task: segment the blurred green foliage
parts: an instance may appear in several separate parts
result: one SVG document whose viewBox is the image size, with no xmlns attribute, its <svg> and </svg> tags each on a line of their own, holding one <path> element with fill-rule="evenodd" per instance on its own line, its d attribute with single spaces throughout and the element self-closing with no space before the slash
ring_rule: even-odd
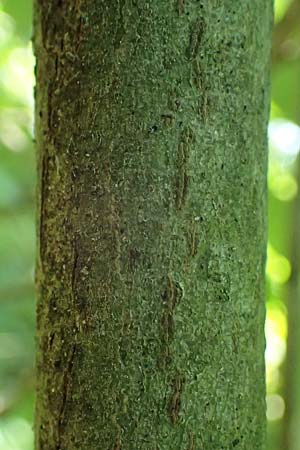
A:
<svg viewBox="0 0 300 450">
<path fill-rule="evenodd" d="M 0 450 L 33 450 L 32 426 L 34 403 L 34 268 L 35 234 L 34 230 L 35 160 L 32 142 L 33 128 L 33 72 L 34 60 L 30 43 L 32 14 L 31 1 L 15 0 L 1 0 L 0 5 L 0 225 L 0 445 Z M 272 102 L 270 126 L 269 193 L 269 237 L 267 275 L 266 365 L 267 369 L 267 400 L 269 425 L 268 436 L 268 450 L 293 450 L 285 446 L 282 432 L 285 419 L 285 381 L 283 368 L 288 366 L 287 348 L 289 299 L 289 284 L 293 270 L 292 248 L 300 243 L 291 241 L 295 212 L 295 201 L 299 200 L 298 154 L 300 143 L 300 94 L 300 5 L 298 0 L 276 0 L 272 77 Z"/>
<path fill-rule="evenodd" d="M 34 291 L 33 283 L 34 269 L 35 235 L 34 229 L 35 161 L 32 142 L 33 116 L 33 65 L 34 61 L 30 44 L 31 20 L 30 2 L 9 0 L 0 4 L 0 450 L 33 450 L 33 436 L 32 427 L 34 396 Z"/>
</svg>

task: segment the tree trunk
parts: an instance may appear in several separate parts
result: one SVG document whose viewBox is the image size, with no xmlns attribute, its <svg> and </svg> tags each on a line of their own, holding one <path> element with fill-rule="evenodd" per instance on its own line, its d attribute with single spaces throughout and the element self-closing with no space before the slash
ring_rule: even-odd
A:
<svg viewBox="0 0 300 450">
<path fill-rule="evenodd" d="M 267 125 L 269 102 L 269 62 L 272 14 L 272 0 L 177 1 L 165 0 L 73 0 L 35 0 L 35 50 L 37 58 L 36 125 L 39 182 L 38 209 L 38 258 L 36 450 L 181 450 L 262 449 L 265 431 L 264 327 L 264 273 L 266 238 Z"/>
</svg>

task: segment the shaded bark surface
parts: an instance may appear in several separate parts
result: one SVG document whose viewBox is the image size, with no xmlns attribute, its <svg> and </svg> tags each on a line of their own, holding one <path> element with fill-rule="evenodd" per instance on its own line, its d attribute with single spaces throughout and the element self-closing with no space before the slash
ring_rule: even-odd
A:
<svg viewBox="0 0 300 450">
<path fill-rule="evenodd" d="M 37 363 L 36 450 L 172 450 L 262 449 L 265 431 L 264 326 L 264 272 L 266 237 L 267 124 L 269 100 L 269 63 L 272 8 L 272 0 L 216 1 L 177 0 L 109 0 L 35 0 L 36 104 L 36 129 L 39 183 L 38 189 L 37 324 Z"/>
</svg>

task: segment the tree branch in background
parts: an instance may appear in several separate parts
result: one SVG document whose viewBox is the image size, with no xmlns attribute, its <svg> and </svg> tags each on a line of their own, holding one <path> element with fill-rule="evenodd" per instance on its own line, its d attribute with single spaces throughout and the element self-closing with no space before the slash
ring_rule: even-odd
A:
<svg viewBox="0 0 300 450">
<path fill-rule="evenodd" d="M 299 31 L 300 4 L 299 0 L 293 0 L 287 12 L 282 20 L 275 26 L 273 35 L 273 39 L 272 62 L 274 66 L 283 60 L 295 59 L 300 57 L 300 51 L 299 40 L 300 36 Z"/>
</svg>

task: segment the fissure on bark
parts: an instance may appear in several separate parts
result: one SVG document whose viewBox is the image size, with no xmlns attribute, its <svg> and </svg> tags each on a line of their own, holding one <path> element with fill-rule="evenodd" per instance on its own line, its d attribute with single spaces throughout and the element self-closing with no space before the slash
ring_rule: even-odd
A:
<svg viewBox="0 0 300 450">
<path fill-rule="evenodd" d="M 181 0 L 126 1 L 78 0 L 74 2 L 35 0 L 34 42 L 36 58 L 36 131 L 38 168 L 37 337 L 37 392 L 35 429 L 37 450 L 170 450 L 263 449 L 265 423 L 264 340 L 264 272 L 266 237 L 266 206 L 267 126 L 269 102 L 269 61 L 272 18 L 272 0 L 231 1 Z"/>
</svg>

